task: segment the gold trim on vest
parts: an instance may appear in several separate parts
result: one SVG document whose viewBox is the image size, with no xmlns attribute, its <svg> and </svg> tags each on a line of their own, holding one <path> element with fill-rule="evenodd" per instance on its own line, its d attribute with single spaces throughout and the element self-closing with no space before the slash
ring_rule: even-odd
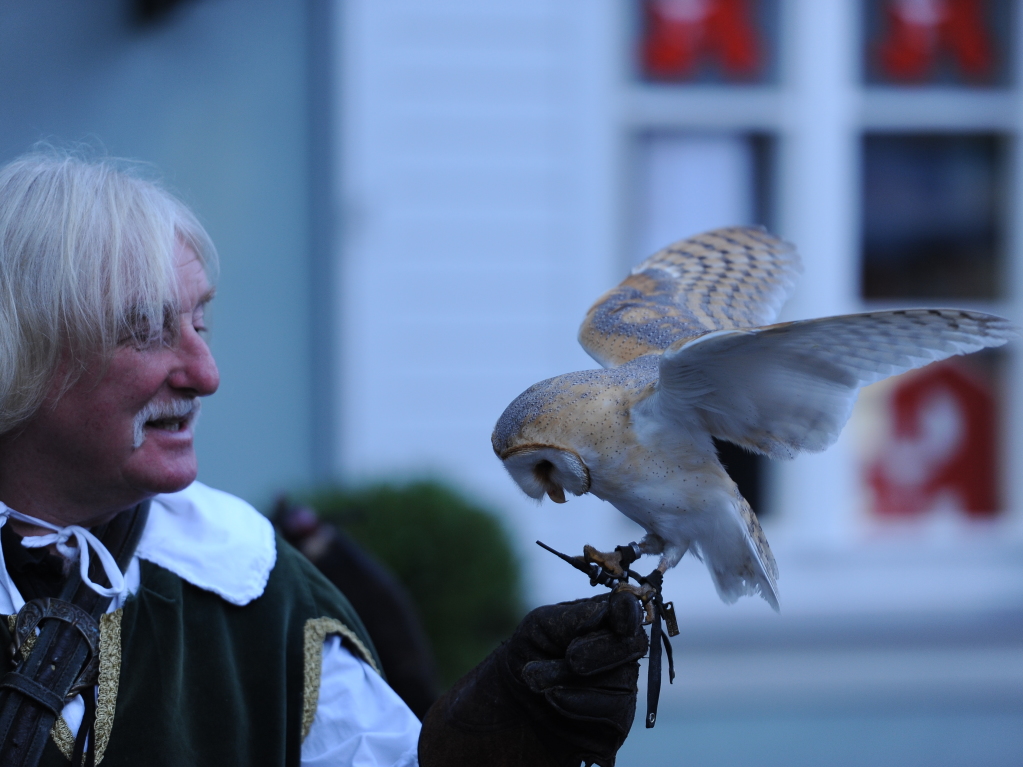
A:
<svg viewBox="0 0 1023 767">
<path fill-rule="evenodd" d="M 307 620 L 304 627 L 304 686 L 302 728 L 302 737 L 303 741 L 310 731 L 318 704 L 319 692 L 322 669 L 323 644 L 328 635 L 339 635 L 354 647 L 364 661 L 380 675 L 380 670 L 368 648 L 351 629 L 339 620 L 327 617 L 321 617 Z"/>
</svg>

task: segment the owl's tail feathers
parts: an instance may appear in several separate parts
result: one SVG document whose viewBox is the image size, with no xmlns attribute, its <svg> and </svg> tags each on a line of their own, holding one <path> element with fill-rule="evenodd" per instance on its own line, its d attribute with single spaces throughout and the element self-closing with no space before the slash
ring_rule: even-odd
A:
<svg viewBox="0 0 1023 767">
<path fill-rule="evenodd" d="M 780 611 L 777 586 L 778 568 L 766 538 L 757 518 L 746 500 L 736 491 L 738 500 L 737 509 L 743 525 L 742 540 L 737 547 L 728 551 L 701 551 L 721 599 L 727 603 L 732 604 L 741 596 L 751 596 L 760 594 L 776 612 Z"/>
<path fill-rule="evenodd" d="M 720 569 L 711 565 L 709 569 L 720 598 L 728 604 L 734 603 L 741 596 L 753 596 L 759 594 L 776 612 L 780 612 L 779 598 L 775 579 L 764 564 L 755 548 L 751 545 L 746 559 L 739 568 L 734 566 Z"/>
</svg>

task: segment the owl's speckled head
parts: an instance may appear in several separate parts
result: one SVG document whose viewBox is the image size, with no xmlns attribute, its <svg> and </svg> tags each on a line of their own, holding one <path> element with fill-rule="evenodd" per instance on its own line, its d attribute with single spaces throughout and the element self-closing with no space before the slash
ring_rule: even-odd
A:
<svg viewBox="0 0 1023 767">
<path fill-rule="evenodd" d="M 561 434 L 557 427 L 560 419 L 552 418 L 572 399 L 570 392 L 578 382 L 571 379 L 579 374 L 571 374 L 542 381 L 530 387 L 512 402 L 499 419 L 492 435 L 492 444 L 494 451 L 517 484 L 528 496 L 540 500 L 546 495 L 559 504 L 566 501 L 565 490 L 579 496 L 589 491 L 590 484 L 589 468 L 569 443 L 568 434 Z M 574 392 L 584 398 L 587 392 Z"/>
<path fill-rule="evenodd" d="M 578 496 L 590 491 L 592 467 L 584 456 L 593 458 L 599 454 L 604 442 L 614 439 L 628 419 L 628 403 L 633 401 L 637 393 L 649 391 L 657 375 L 656 358 L 643 358 L 617 368 L 580 371 L 541 381 L 525 391 L 510 404 L 499 419 L 492 436 L 493 449 L 520 488 L 530 497 L 540 499 L 546 494 L 557 503 L 565 502 L 565 490 Z"/>
</svg>

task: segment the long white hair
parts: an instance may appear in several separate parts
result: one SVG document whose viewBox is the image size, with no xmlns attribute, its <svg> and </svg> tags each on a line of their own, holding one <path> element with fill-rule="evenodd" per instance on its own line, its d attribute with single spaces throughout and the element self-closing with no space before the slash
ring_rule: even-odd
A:
<svg viewBox="0 0 1023 767">
<path fill-rule="evenodd" d="M 216 278 L 217 258 L 212 242 L 198 220 L 184 204 L 153 181 L 143 178 L 137 167 L 117 160 L 87 160 L 66 152 L 49 151 L 22 156 L 0 169 L 0 434 L 6 433 L 31 417 L 54 382 L 59 362 L 65 372 L 64 386 L 71 383 L 88 357 L 110 354 L 119 343 L 152 343 L 161 337 L 168 314 L 176 307 L 175 246 L 179 241 L 194 250 L 212 282 Z"/>
</svg>

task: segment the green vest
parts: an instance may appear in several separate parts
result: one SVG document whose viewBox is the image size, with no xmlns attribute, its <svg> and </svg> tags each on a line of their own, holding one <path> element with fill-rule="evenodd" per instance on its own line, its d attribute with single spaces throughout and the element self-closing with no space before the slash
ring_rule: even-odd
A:
<svg viewBox="0 0 1023 767">
<path fill-rule="evenodd" d="M 277 559 L 263 594 L 242 607 L 232 605 L 213 593 L 195 587 L 168 570 L 141 560 L 141 586 L 122 608 L 101 620 L 101 659 L 96 730 L 97 762 L 106 767 L 230 767 L 299 765 L 301 743 L 315 714 L 324 637 L 338 633 L 352 652 L 378 670 L 380 664 L 363 625 L 343 595 L 300 554 L 278 537 Z M 67 767 L 73 746 L 70 730 L 59 718 L 40 763 L 44 767 Z M 8 621 L 0 621 L 0 646 L 9 646 L 11 639 Z"/>
</svg>

